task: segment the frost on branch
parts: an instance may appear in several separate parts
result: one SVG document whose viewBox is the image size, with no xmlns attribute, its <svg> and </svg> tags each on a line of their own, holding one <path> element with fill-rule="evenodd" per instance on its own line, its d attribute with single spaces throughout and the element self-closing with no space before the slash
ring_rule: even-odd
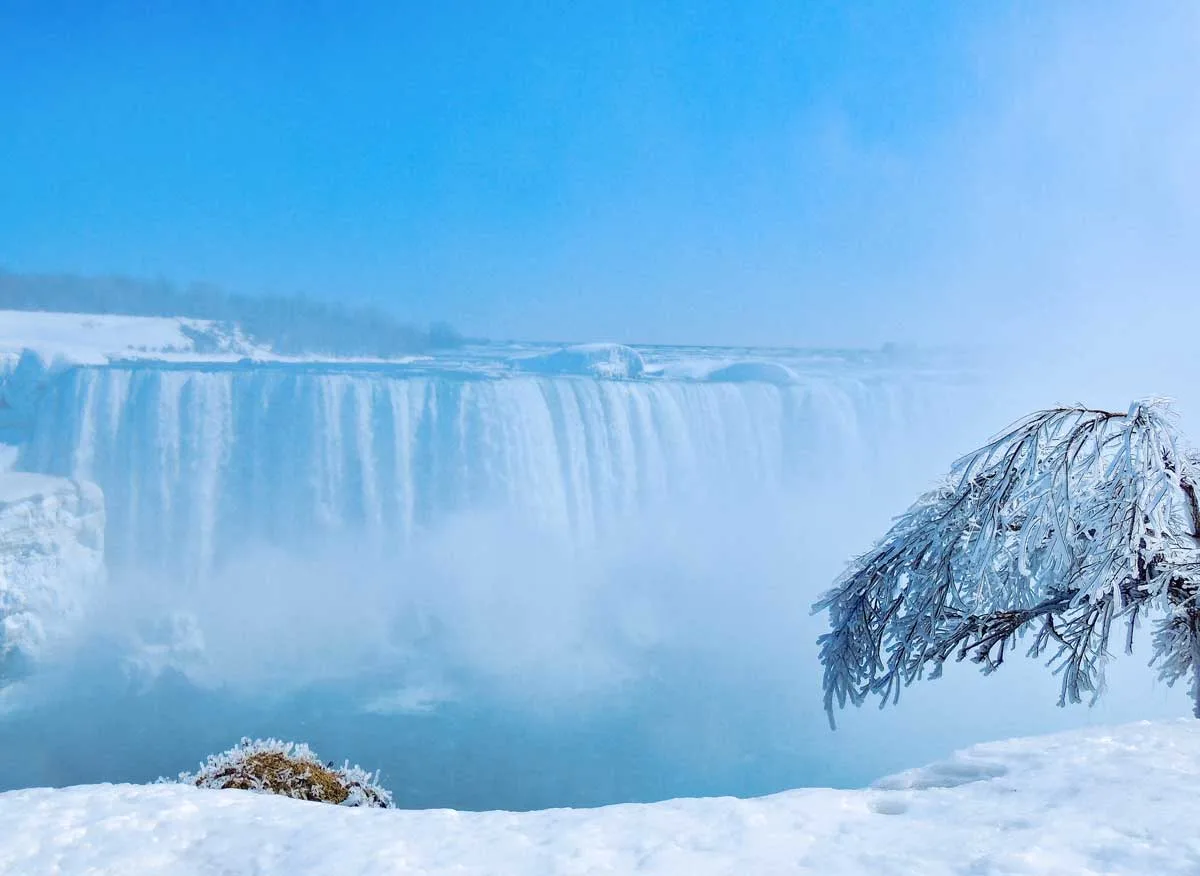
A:
<svg viewBox="0 0 1200 876">
<path fill-rule="evenodd" d="M 393 804 L 392 794 L 378 784 L 378 776 L 348 763 L 339 768 L 324 764 L 307 745 L 270 739 L 254 741 L 244 737 L 237 746 L 219 754 L 211 755 L 195 774 L 180 773 L 177 782 L 202 788 L 248 790 L 352 807 L 391 808 Z"/>
<path fill-rule="evenodd" d="M 1029 656 L 1045 656 L 1062 681 L 1059 705 L 1099 696 L 1113 623 L 1123 628 L 1125 649 L 1131 652 L 1135 628 L 1144 613 L 1158 615 L 1152 659 L 1169 685 L 1189 674 L 1195 711 L 1200 718 L 1200 605 L 1200 513 L 1196 492 L 1200 463 L 1180 445 L 1169 406 L 1158 399 L 1133 404 L 1125 414 L 1069 406 L 1033 414 L 955 464 L 943 485 L 919 498 L 872 550 L 855 560 L 813 611 L 828 610 L 831 630 L 818 639 L 824 671 L 825 707 L 832 725 L 835 706 L 860 705 L 871 693 L 896 702 L 902 688 L 926 673 L 937 678 L 946 660 L 970 658 L 987 673 L 998 667 L 1024 633 L 1032 634 Z"/>
</svg>

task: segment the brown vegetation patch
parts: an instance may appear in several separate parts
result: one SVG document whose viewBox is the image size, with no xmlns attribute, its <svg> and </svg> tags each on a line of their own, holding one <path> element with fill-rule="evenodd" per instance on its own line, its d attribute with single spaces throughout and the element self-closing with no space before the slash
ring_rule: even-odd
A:
<svg viewBox="0 0 1200 876">
<path fill-rule="evenodd" d="M 318 764 L 300 760 L 278 752 L 260 752 L 248 756 L 239 762 L 231 764 L 213 776 L 212 783 L 225 789 L 258 790 L 304 800 L 340 804 L 348 798 L 349 790 L 340 778 L 331 770 Z"/>
</svg>

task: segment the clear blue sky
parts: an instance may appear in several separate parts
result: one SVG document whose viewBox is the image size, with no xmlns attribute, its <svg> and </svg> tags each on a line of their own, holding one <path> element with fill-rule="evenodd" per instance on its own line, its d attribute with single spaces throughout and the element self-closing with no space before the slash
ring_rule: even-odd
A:
<svg viewBox="0 0 1200 876">
<path fill-rule="evenodd" d="M 1157 196 L 1108 182 L 1130 152 L 1120 105 L 1111 113 L 1101 99 L 1115 76 L 1161 56 L 1164 33 L 1185 60 L 1197 44 L 1176 39 L 1187 4 L 1162 4 L 1173 15 L 1088 14 L 1088 4 L 893 2 L 340 3 L 0 0 L 0 265 L 12 270 L 126 274 L 209 281 L 242 292 L 293 293 L 379 303 L 414 321 L 446 319 L 473 333 L 502 337 L 644 341 L 836 344 L 939 338 L 981 299 L 1036 276 L 1071 286 L 1078 272 L 1056 253 L 1114 238 L 1106 219 L 1131 209 L 1140 219 L 1124 240 L 1122 264 L 1139 259 L 1139 241 L 1161 238 L 1160 219 L 1178 198 L 1168 179 Z M 1126 95 L 1138 107 L 1186 70 L 1165 69 Z M 1148 132 L 1175 130 L 1163 112 L 1146 121 Z M 1156 152 L 1142 162 L 1152 174 L 1163 164 Z"/>
</svg>

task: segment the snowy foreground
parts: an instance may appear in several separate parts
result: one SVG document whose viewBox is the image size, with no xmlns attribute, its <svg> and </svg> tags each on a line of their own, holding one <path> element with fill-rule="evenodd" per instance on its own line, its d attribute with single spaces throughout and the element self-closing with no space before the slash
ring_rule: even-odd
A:
<svg viewBox="0 0 1200 876">
<path fill-rule="evenodd" d="M 0 874 L 256 874 L 262 876 L 317 874 L 719 874 L 922 874 L 1200 874 L 1200 834 L 1196 830 L 1200 773 L 1200 722 L 1188 720 L 1099 729 L 975 746 L 944 762 L 885 779 L 868 791 L 806 789 L 753 800 L 721 798 L 529 813 L 355 810 L 233 791 L 204 791 L 176 786 L 93 786 L 0 793 Z"/>
</svg>

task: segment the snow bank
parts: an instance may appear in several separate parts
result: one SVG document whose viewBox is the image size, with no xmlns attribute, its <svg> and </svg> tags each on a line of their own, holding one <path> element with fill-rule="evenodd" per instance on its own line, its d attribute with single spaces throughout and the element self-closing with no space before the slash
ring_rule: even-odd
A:
<svg viewBox="0 0 1200 876">
<path fill-rule="evenodd" d="M 514 367 L 519 370 L 533 373 L 555 375 L 576 375 L 609 378 L 637 378 L 645 374 L 645 364 L 642 357 L 636 350 L 624 345 L 609 343 L 595 343 L 566 347 L 556 351 L 518 359 L 514 361 Z"/>
<path fill-rule="evenodd" d="M 1165 876 L 1200 873 L 1200 840 L 1194 829 L 1194 795 L 1200 775 L 1200 723 L 1192 720 L 1099 729 L 977 746 L 948 761 L 862 791 L 800 790 L 758 799 L 694 799 L 586 810 L 550 810 L 531 813 L 356 810 L 234 791 L 207 791 L 178 786 L 95 786 L 0 793 L 0 874 L 157 873 L 163 876 L 252 872 L 264 876 L 319 874 L 589 874 L 799 874 L 880 876 L 1002 873 L 1016 876 L 1105 873 Z"/>
<path fill-rule="evenodd" d="M 47 364 L 103 364 L 114 358 L 134 358 L 167 354 L 240 357 L 262 352 L 246 340 L 236 328 L 215 321 L 177 317 L 153 317 L 25 311 L 0 311 L 0 358 L 16 359 L 25 351 L 36 352 Z"/>
<path fill-rule="evenodd" d="M 793 370 L 780 363 L 768 361 L 745 361 L 732 363 L 709 372 L 705 379 L 710 382 L 749 383 L 765 383 L 777 385 L 788 385 L 796 383 L 798 378 Z"/>
<path fill-rule="evenodd" d="M 97 486 L 37 474 L 5 473 L 0 474 L 0 687 L 4 686 L 20 663 L 37 659 L 78 615 L 88 595 L 103 579 L 103 543 L 104 517 L 102 496 Z"/>
</svg>

